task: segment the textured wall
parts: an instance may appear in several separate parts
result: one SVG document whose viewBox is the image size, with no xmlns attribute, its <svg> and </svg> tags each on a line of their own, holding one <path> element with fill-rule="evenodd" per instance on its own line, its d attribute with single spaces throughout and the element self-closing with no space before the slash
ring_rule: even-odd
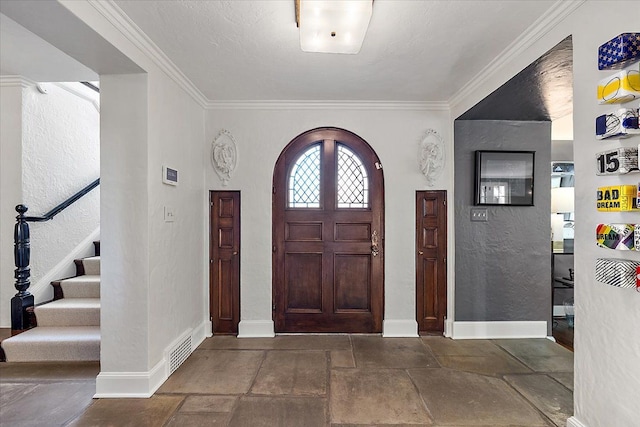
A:
<svg viewBox="0 0 640 427">
<path fill-rule="evenodd" d="M 15 206 L 22 198 L 22 187 L 20 183 L 22 172 L 22 151 L 21 147 L 22 129 L 22 111 L 23 89 L 22 82 L 18 79 L 0 78 L 0 101 L 0 327 L 10 327 L 11 323 L 10 302 L 11 297 L 16 294 L 14 274 L 14 244 L 13 235 L 16 215 Z"/>
<path fill-rule="evenodd" d="M 239 165 L 227 189 L 241 191 L 242 248 L 241 277 L 241 319 L 271 322 L 272 279 L 271 272 L 271 238 L 272 234 L 271 211 L 271 188 L 275 163 L 283 148 L 300 133 L 321 126 L 336 126 L 352 131 L 366 140 L 377 153 L 383 165 L 385 181 L 385 320 L 403 320 L 415 324 L 415 190 L 427 190 L 425 177 L 421 174 L 417 162 L 419 142 L 428 128 L 436 129 L 446 141 L 448 163 L 452 158 L 452 144 L 448 130 L 448 112 L 444 111 L 361 110 L 322 109 L 314 110 L 214 110 L 207 114 L 206 142 L 202 153 L 207 157 L 206 170 L 206 189 L 223 190 L 209 159 L 212 142 L 221 129 L 228 129 L 235 136 L 239 153 Z M 446 168 L 434 189 L 451 189 L 450 168 Z"/>
<path fill-rule="evenodd" d="M 42 215 L 68 198 L 100 176 L 100 143 L 99 134 L 100 120 L 99 113 L 90 101 L 72 94 L 56 85 L 47 84 L 48 94 L 42 94 L 33 85 L 25 89 L 23 109 L 23 170 L 22 174 L 23 190 L 23 201 L 29 208 L 28 215 Z M 31 274 L 32 292 L 38 301 L 49 299 L 53 294 L 48 283 L 41 283 L 40 279 L 53 269 L 100 225 L 99 186 L 50 221 L 31 224 Z M 74 271 L 72 262 L 63 275 L 72 275 Z"/>
<path fill-rule="evenodd" d="M 550 122 L 459 121 L 455 121 L 455 227 L 456 285 L 455 298 L 456 304 L 455 321 L 546 321 L 550 319 L 550 149 Z M 473 206 L 474 176 L 474 151 L 479 150 L 524 150 L 535 151 L 534 193 L 534 206 L 486 206 L 488 213 L 488 222 L 470 222 L 470 210 Z"/>
</svg>

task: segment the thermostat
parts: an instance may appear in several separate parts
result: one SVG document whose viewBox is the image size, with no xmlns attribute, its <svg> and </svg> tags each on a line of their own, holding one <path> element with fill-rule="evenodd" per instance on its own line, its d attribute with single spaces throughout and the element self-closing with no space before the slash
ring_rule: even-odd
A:
<svg viewBox="0 0 640 427">
<path fill-rule="evenodd" d="M 178 171 L 174 169 L 167 167 L 168 166 L 163 166 L 163 172 L 162 179 L 163 183 L 171 185 L 175 185 L 174 186 L 178 184 Z"/>
</svg>

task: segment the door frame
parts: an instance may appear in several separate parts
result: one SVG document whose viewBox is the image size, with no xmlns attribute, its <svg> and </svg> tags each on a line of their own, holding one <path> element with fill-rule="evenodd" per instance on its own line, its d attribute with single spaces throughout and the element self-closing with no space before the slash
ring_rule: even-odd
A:
<svg viewBox="0 0 640 427">
<path fill-rule="evenodd" d="M 379 271 L 378 275 L 380 279 L 379 291 L 376 292 L 379 303 L 371 309 L 374 321 L 374 329 L 372 333 L 382 332 L 385 306 L 385 265 L 384 258 L 385 248 L 384 241 L 385 227 L 384 223 L 385 211 L 384 176 L 381 163 L 377 154 L 368 142 L 356 134 L 348 130 L 334 127 L 320 127 L 303 132 L 291 140 L 282 150 L 274 166 L 272 194 L 272 316 L 275 332 L 282 332 L 278 322 L 284 322 L 278 315 L 278 304 L 283 296 L 278 294 L 279 290 L 278 282 L 284 273 L 284 254 L 279 251 L 278 244 L 285 228 L 284 217 L 279 220 L 277 213 L 283 208 L 278 204 L 287 202 L 286 188 L 276 188 L 282 183 L 286 183 L 288 171 L 284 166 L 295 156 L 299 155 L 306 148 L 320 140 L 332 140 L 345 143 L 357 141 L 357 143 L 367 147 L 371 156 L 375 159 L 373 167 L 369 173 L 379 172 L 379 197 L 372 208 L 378 215 L 377 219 L 379 226 Z M 308 333 L 315 333 L 313 330 Z M 305 333 L 305 331 L 295 331 Z M 320 133 L 324 134 L 321 138 Z"/>
</svg>

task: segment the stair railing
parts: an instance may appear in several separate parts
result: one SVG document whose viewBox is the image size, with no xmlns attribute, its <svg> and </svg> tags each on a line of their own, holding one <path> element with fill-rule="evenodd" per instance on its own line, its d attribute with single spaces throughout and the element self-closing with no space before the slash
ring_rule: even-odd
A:
<svg viewBox="0 0 640 427">
<path fill-rule="evenodd" d="M 11 322 L 12 336 L 32 327 L 28 312 L 29 308 L 34 306 L 34 297 L 28 290 L 30 286 L 30 237 L 29 222 L 40 222 L 49 221 L 72 204 L 88 193 L 100 184 L 99 178 L 94 181 L 42 216 L 25 216 L 29 208 L 22 204 L 16 206 L 15 209 L 18 213 L 14 230 L 14 256 L 16 269 L 15 270 L 15 287 L 18 292 L 11 300 Z"/>
</svg>

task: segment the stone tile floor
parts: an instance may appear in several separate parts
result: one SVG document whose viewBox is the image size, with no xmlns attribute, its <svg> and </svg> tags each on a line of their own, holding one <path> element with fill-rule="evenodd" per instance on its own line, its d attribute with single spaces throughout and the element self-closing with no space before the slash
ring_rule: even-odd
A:
<svg viewBox="0 0 640 427">
<path fill-rule="evenodd" d="M 92 399 L 99 367 L 97 363 L 36 364 L 0 363 L 0 424 L 10 426 L 228 426 L 293 426 L 298 427 L 367 425 L 442 426 L 564 426 L 573 411 L 573 353 L 546 339 L 456 341 L 440 337 L 405 338 L 354 335 L 280 336 L 273 339 L 243 339 L 221 336 L 208 338 L 150 399 Z"/>
</svg>

